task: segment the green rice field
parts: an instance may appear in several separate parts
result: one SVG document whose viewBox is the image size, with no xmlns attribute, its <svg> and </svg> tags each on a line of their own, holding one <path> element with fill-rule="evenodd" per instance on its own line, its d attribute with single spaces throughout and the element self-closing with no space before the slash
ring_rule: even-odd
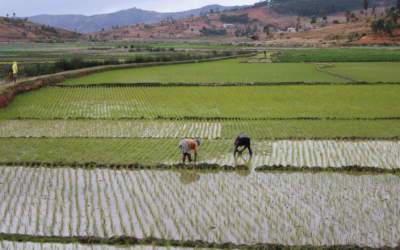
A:
<svg viewBox="0 0 400 250">
<path fill-rule="evenodd" d="M 0 120 L 0 138 L 151 138 L 155 139 L 166 138 L 199 137 L 205 139 L 232 139 L 241 132 L 245 131 L 255 139 L 259 140 L 292 139 L 334 139 L 369 138 L 392 139 L 399 138 L 400 130 L 400 121 L 396 120 L 264 120 L 260 121 L 244 120 L 224 120 L 218 119 L 210 121 L 188 120 L 184 119 L 174 120 L 95 120 L 81 119 L 79 120 Z"/>
<path fill-rule="evenodd" d="M 85 77 L 75 79 L 67 80 L 66 83 L 75 84 L 112 83 L 140 83 L 144 82 L 171 83 L 229 83 L 284 82 L 337 82 L 341 80 L 334 77 L 317 71 L 314 64 L 291 63 L 285 64 L 255 64 L 243 62 L 238 58 L 233 60 L 229 60 L 206 63 L 179 65 L 133 69 L 128 69 L 112 71 L 95 74 Z"/>
<path fill-rule="evenodd" d="M 297 49 L 275 50 L 272 51 L 276 53 L 275 60 L 278 62 L 288 62 L 292 63 L 307 62 L 326 62 L 330 63 L 335 62 L 396 62 L 400 61 L 400 49 L 397 47 L 391 47 L 385 48 L 380 47 L 376 48 L 329 48 Z"/>
<path fill-rule="evenodd" d="M 230 83 L 299 83 L 303 82 L 308 83 L 342 83 L 354 81 L 374 83 L 379 82 L 397 82 L 400 77 L 400 63 L 396 62 L 375 62 L 353 63 L 334 63 L 326 70 L 318 70 L 318 64 L 312 63 L 248 63 L 241 59 L 182 65 L 161 66 L 133 69 L 127 69 L 108 71 L 65 81 L 65 83 L 72 85 L 77 84 L 131 83 L 213 83 L 217 84 Z"/>
<path fill-rule="evenodd" d="M 400 173 L 400 163 L 398 157 L 400 153 L 400 145 L 398 141 L 378 140 L 365 140 L 361 141 L 349 140 L 257 140 L 252 144 L 253 150 L 257 152 L 251 159 L 247 156 L 233 157 L 233 140 L 220 139 L 218 140 L 203 140 L 197 161 L 198 166 L 190 164 L 189 168 L 209 170 L 208 166 L 218 170 L 223 170 L 227 167 L 231 170 L 250 170 L 265 171 L 272 170 L 301 172 L 303 170 L 318 172 L 324 171 L 347 172 L 351 171 L 358 172 L 363 171 L 371 173 L 387 173 L 396 174 Z M 53 168 L 71 166 L 83 168 L 104 167 L 119 167 L 135 169 L 156 169 L 161 167 L 165 169 L 186 169 L 181 165 L 181 156 L 178 147 L 180 139 L 124 138 L 126 139 L 102 138 L 4 138 L 0 147 L 0 164 L 11 166 L 40 167 L 49 167 Z"/>
<path fill-rule="evenodd" d="M 400 83 L 400 64 L 391 62 L 380 62 L 378 63 L 337 63 L 331 68 L 326 69 L 329 71 L 340 75 L 346 77 L 353 79 L 357 81 L 370 82 L 387 82 Z"/>
<path fill-rule="evenodd" d="M 43 88 L 18 95 L 8 106 L 0 110 L 0 248 L 11 250 L 76 249 L 82 250 L 105 249 L 206 249 L 398 249 L 400 240 L 400 181 L 400 91 L 399 52 L 395 49 L 352 48 L 348 49 L 274 49 L 269 60 L 263 58 L 262 48 L 258 48 L 259 56 L 210 62 L 106 71 L 52 84 Z M 152 48 L 174 48 L 183 50 L 240 48 L 233 45 L 174 43 L 156 42 L 148 45 Z M 180 144 L 183 138 L 194 138 L 200 140 L 197 162 L 183 162 Z M 247 151 L 234 156 L 234 141 L 241 132 L 249 135 L 254 154 L 251 158 Z M 40 45 L 25 50 L 9 44 L 6 51 L 10 55 L 37 53 L 46 48 Z M 127 45 L 122 43 L 112 47 L 122 54 Z M 92 51 L 85 45 L 76 45 L 85 51 Z M 54 45 L 53 52 L 60 53 L 59 45 Z M 133 49 L 147 46 L 135 43 Z M 74 45 L 65 45 L 68 52 Z"/>
<path fill-rule="evenodd" d="M 400 85 L 370 85 L 366 86 L 350 85 L 333 85 L 331 86 L 285 86 L 233 87 L 183 87 L 93 88 L 47 88 L 18 96 L 8 108 L 0 111 L 0 119 L 127 119 L 131 118 L 162 119 L 194 118 L 205 119 L 214 119 L 218 118 L 231 119 L 286 119 L 293 118 L 326 119 L 387 118 L 400 117 L 400 111 L 398 103 L 398 97 L 400 93 Z"/>
</svg>

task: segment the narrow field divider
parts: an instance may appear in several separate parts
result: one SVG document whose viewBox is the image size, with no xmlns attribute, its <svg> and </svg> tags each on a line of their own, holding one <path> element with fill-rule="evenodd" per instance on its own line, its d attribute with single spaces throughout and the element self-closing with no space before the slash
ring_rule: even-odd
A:
<svg viewBox="0 0 400 250">
<path fill-rule="evenodd" d="M 238 165 L 234 166 L 230 165 L 224 165 L 208 163 L 190 164 L 161 164 L 149 165 L 136 163 L 130 164 L 106 164 L 93 162 L 81 163 L 77 162 L 73 163 L 59 162 L 0 162 L 0 166 L 7 167 L 45 168 L 68 168 L 89 170 L 94 169 L 128 170 L 134 171 L 141 170 L 174 171 L 187 170 L 193 170 L 201 172 L 204 171 L 212 173 L 224 172 L 249 171 L 253 170 L 247 165 Z M 255 167 L 254 171 L 258 173 L 288 172 L 295 173 L 337 173 L 363 175 L 382 174 L 389 174 L 400 175 L 400 169 L 388 169 L 376 167 L 353 165 L 339 167 L 306 167 L 276 165 L 266 166 Z"/>
<path fill-rule="evenodd" d="M 332 72 L 323 67 L 323 65 L 318 65 L 317 63 L 316 67 L 316 71 L 327 74 L 331 76 L 345 80 L 353 84 L 357 84 L 361 82 L 363 82 L 356 79 L 341 75 L 342 74 L 334 73 Z"/>
<path fill-rule="evenodd" d="M 368 85 L 400 85 L 400 81 L 398 82 L 374 82 L 356 81 L 351 82 L 236 82 L 207 82 L 197 83 L 189 82 L 191 83 L 179 82 L 148 82 L 126 83 L 86 83 L 68 84 L 60 83 L 50 84 L 49 87 L 58 88 L 123 88 L 127 87 L 131 88 L 148 87 L 233 87 L 244 86 L 248 87 L 255 86 L 253 87 L 262 86 L 298 86 L 305 85 L 303 86 L 344 85 L 361 85 L 359 86 Z"/>
<path fill-rule="evenodd" d="M 0 166 L 15 167 L 43 168 L 64 168 L 89 169 L 111 169 L 116 170 L 120 169 L 125 170 L 188 170 L 221 171 L 238 171 L 249 170 L 249 167 L 245 165 L 240 165 L 236 166 L 205 163 L 193 164 L 161 164 L 149 165 L 137 163 L 127 164 L 106 164 L 93 162 L 81 163 L 77 162 L 73 163 L 59 162 L 0 162 Z"/>
<path fill-rule="evenodd" d="M 376 167 L 359 166 L 357 165 L 337 167 L 302 167 L 292 166 L 274 165 L 272 166 L 263 166 L 255 168 L 255 171 L 261 173 L 282 172 L 305 173 L 318 173 L 325 172 L 353 174 L 360 175 L 383 174 L 391 174 L 400 175 L 400 169 L 387 169 Z"/>
<path fill-rule="evenodd" d="M 152 117 L 147 117 L 143 116 L 139 117 L 121 117 L 115 118 L 101 117 L 95 118 L 97 117 L 48 117 L 44 118 L 36 117 L 30 117 L 26 116 L 22 117 L 15 117 L 11 120 L 93 120 L 122 121 L 127 121 L 131 120 L 135 121 L 139 120 L 154 121 L 164 120 L 169 121 L 182 121 L 186 120 L 195 121 L 308 121 L 306 120 L 313 121 L 381 121 L 400 120 L 400 116 L 386 117 L 323 117 L 268 117 L 242 117 L 216 116 L 212 117 L 190 116 L 181 116 L 177 117 L 156 115 L 158 116 Z"/>
<path fill-rule="evenodd" d="M 381 247 L 377 248 L 353 245 L 314 246 L 310 245 L 298 246 L 291 246 L 275 244 L 264 244 L 262 243 L 250 245 L 244 244 L 237 244 L 229 242 L 223 243 L 217 243 L 198 240 L 177 240 L 161 239 L 152 237 L 144 238 L 139 238 L 127 236 L 121 236 L 108 238 L 94 237 L 86 237 L 76 236 L 72 237 L 52 236 L 37 236 L 17 234 L 10 234 L 0 233 L 0 240 L 9 241 L 43 243 L 63 243 L 61 244 L 75 243 L 95 245 L 113 245 L 124 246 L 147 245 L 163 247 L 178 247 L 197 248 L 220 249 L 247 249 L 251 250 L 276 249 L 303 249 L 328 250 L 345 249 L 364 250 L 381 249 L 386 250 L 399 248 Z"/>
<path fill-rule="evenodd" d="M 267 137 L 254 136 L 253 138 L 259 141 L 276 141 L 285 140 L 304 141 L 302 140 L 313 141 L 329 140 L 340 141 L 388 141 L 388 142 L 400 140 L 400 136 L 378 137 L 351 136 L 351 137 L 344 136 L 342 137 L 338 136 L 332 137 L 310 137 L 288 136 L 289 137 L 281 136 L 265 136 Z M 1 139 L 54 139 L 52 138 L 61 139 L 119 139 L 123 140 L 140 139 L 156 140 L 163 139 L 179 139 L 183 138 L 188 137 L 194 138 L 194 136 L 167 136 L 163 137 L 141 136 L 131 136 L 133 137 L 126 136 L 122 137 L 108 136 L 0 136 Z M 213 140 L 218 141 L 229 140 L 233 137 L 226 137 L 221 137 L 211 139 Z M 195 138 L 208 139 L 201 137 L 197 137 Z"/>
</svg>

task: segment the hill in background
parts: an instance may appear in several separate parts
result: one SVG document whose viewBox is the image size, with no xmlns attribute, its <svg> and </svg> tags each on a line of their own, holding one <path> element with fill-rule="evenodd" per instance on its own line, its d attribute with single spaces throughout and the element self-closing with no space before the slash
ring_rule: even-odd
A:
<svg viewBox="0 0 400 250">
<path fill-rule="evenodd" d="M 166 20 L 155 24 L 139 24 L 88 34 L 89 40 L 106 40 L 163 39 L 189 39 L 210 38 L 223 39 L 238 42 L 248 39 L 266 41 L 274 45 L 295 46 L 331 46 L 353 44 L 361 39 L 367 44 L 399 44 L 397 36 L 391 37 L 384 33 L 375 34 L 373 39 L 363 39 L 373 34 L 371 26 L 374 21 L 383 18 L 387 15 L 388 8 L 393 1 L 370 0 L 368 10 L 364 10 L 363 1 L 351 1 L 347 2 L 343 0 L 334 1 L 310 0 L 301 0 L 297 1 L 287 0 L 274 0 L 270 2 L 262 2 L 250 7 L 244 7 L 227 10 L 221 12 L 215 11 L 199 16 L 181 19 Z M 309 10 L 303 7 L 308 3 L 314 7 Z M 316 10 L 323 12 L 314 16 Z M 286 10 L 283 6 L 292 7 Z M 332 5 L 325 5 L 329 1 Z"/>
<path fill-rule="evenodd" d="M 6 18 L 0 17 L 0 42 L 21 41 L 44 42 L 54 42 L 71 40 L 75 40 L 81 37 L 81 35 L 77 33 L 44 25 L 41 25 L 27 21 L 26 19 Z"/>
<path fill-rule="evenodd" d="M 169 13 L 165 13 L 143 10 L 135 8 L 129 9 L 107 14 L 102 14 L 90 16 L 80 15 L 38 15 L 27 18 L 33 22 L 59 28 L 65 29 L 82 33 L 90 33 L 108 30 L 136 24 L 152 24 L 167 20 L 174 20 L 200 16 L 204 15 L 211 12 L 217 12 L 235 9 L 239 9 L 249 7 L 245 6 L 227 7 L 219 5 L 210 5 L 202 8 L 179 12 Z M 323 16 L 338 12 L 361 9 L 363 6 L 363 0 L 270 0 L 257 3 L 254 7 L 267 7 L 279 14 L 287 15 L 312 16 Z M 385 5 L 394 4 L 396 0 L 369 0 L 370 7 L 377 7 Z"/>
<path fill-rule="evenodd" d="M 396 21 L 392 21 L 389 6 L 396 4 L 396 0 L 369 0 L 368 11 L 364 9 L 364 0 L 271 0 L 258 3 L 252 6 L 226 7 L 218 5 L 211 5 L 199 9 L 174 13 L 162 13 L 151 11 L 146 11 L 134 8 L 109 14 L 90 16 L 71 15 L 61 16 L 37 16 L 30 19 L 37 18 L 50 25 L 36 25 L 25 20 L 4 18 L 0 37 L 3 41 L 16 40 L 33 40 L 48 41 L 80 38 L 79 34 L 55 28 L 49 26 L 63 27 L 84 31 L 97 30 L 86 34 L 82 38 L 93 41 L 137 40 L 158 39 L 210 39 L 227 40 L 237 42 L 253 40 L 265 41 L 274 45 L 297 46 L 321 46 L 353 44 L 361 40 L 365 45 L 372 44 L 398 44 L 400 39 L 397 39 L 399 26 Z M 373 24 L 380 20 L 384 24 L 378 33 L 372 29 Z M 389 35 L 386 30 L 391 21 L 394 26 Z M 400 16 L 396 9 L 396 17 Z"/>
<path fill-rule="evenodd" d="M 198 16 L 213 11 L 224 11 L 233 7 L 226 7 L 218 5 L 210 5 L 202 8 L 180 12 L 170 13 L 162 13 L 154 11 L 148 11 L 135 8 L 119 11 L 114 13 L 89 16 L 79 15 L 40 15 L 27 18 L 33 22 L 83 33 L 96 32 L 113 28 L 141 23 L 150 24 L 159 22 L 168 19 L 180 19 L 194 16 Z"/>
</svg>

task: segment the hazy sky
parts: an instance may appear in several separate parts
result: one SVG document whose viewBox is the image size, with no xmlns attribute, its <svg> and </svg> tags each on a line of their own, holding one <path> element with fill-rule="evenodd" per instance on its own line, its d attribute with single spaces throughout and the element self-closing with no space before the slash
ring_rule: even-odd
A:
<svg viewBox="0 0 400 250">
<path fill-rule="evenodd" d="M 154 10 L 162 12 L 181 11 L 205 6 L 211 4 L 230 5 L 239 5 L 252 4 L 260 0 L 0 0 L 0 16 L 4 16 L 8 13 L 11 15 L 14 11 L 19 17 L 41 14 L 82 14 L 89 15 L 103 13 L 107 13 L 129 8 L 135 7 L 148 10 Z"/>
</svg>

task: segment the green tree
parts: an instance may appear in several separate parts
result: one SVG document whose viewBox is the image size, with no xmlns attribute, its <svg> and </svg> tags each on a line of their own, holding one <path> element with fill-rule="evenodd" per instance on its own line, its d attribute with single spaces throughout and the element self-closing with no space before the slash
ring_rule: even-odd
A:
<svg viewBox="0 0 400 250">
<path fill-rule="evenodd" d="M 383 31 L 385 27 L 385 20 L 383 19 L 380 19 L 373 21 L 371 25 L 372 30 L 375 34 L 376 33 Z"/>
<path fill-rule="evenodd" d="M 313 24 L 317 23 L 317 17 L 315 16 L 314 15 L 311 19 L 311 24 Z"/>
<path fill-rule="evenodd" d="M 400 11 L 394 7 L 390 9 L 387 13 L 387 17 L 396 24 L 398 20 L 400 17 Z"/>
<path fill-rule="evenodd" d="M 396 23 L 394 22 L 395 21 L 389 20 L 385 22 L 385 24 L 384 28 L 385 32 L 392 36 L 393 36 L 393 32 L 397 27 Z"/>
</svg>

